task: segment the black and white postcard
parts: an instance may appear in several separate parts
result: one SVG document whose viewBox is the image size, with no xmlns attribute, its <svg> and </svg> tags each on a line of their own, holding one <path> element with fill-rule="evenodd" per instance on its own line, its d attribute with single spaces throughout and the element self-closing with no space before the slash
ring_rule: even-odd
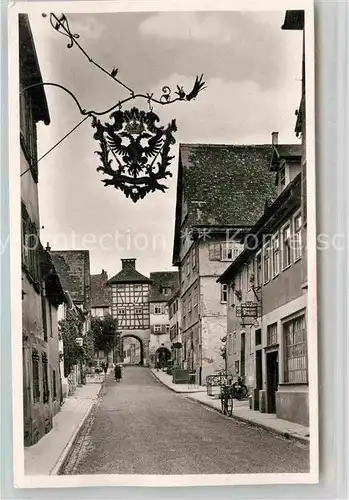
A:
<svg viewBox="0 0 349 500">
<path fill-rule="evenodd" d="M 317 333 L 314 118 L 314 41 L 312 1 L 197 1 L 144 2 L 16 2 L 9 8 L 11 272 L 13 394 L 15 484 L 19 487 L 99 486 L 110 485 L 160 486 L 311 483 L 318 482 Z"/>
</svg>

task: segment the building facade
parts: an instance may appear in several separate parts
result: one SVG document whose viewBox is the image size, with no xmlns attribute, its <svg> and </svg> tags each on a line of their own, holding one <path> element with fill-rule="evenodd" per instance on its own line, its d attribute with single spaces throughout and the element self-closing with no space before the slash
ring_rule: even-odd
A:
<svg viewBox="0 0 349 500">
<path fill-rule="evenodd" d="M 91 328 L 91 286 L 90 263 L 90 255 L 88 250 L 52 250 L 48 243 L 46 248 L 51 256 L 58 274 L 67 299 L 68 306 L 63 308 L 59 312 L 60 321 L 66 319 L 69 314 L 77 317 L 83 323 L 82 332 L 83 338 Z M 84 374 L 86 370 L 82 359 L 78 364 L 73 367 L 69 374 L 65 371 L 61 374 L 62 378 L 62 386 L 68 385 L 68 394 L 71 395 L 75 390 L 78 385 L 84 383 Z M 61 344 L 60 351 L 63 353 L 64 349 L 63 341 Z"/>
<path fill-rule="evenodd" d="M 283 175 L 285 163 L 290 172 L 289 181 L 285 186 L 279 186 L 279 196 L 252 228 L 243 251 L 217 281 L 227 289 L 228 313 L 226 346 L 228 374 L 243 376 L 252 398 L 253 408 L 262 412 L 275 413 L 277 417 L 308 426 L 308 374 L 307 351 L 307 293 L 304 286 L 302 268 L 303 252 L 302 237 L 301 184 L 301 146 L 292 147 L 292 161 L 284 156 L 291 153 L 289 148 L 275 146 L 279 151 L 278 160 L 273 159 L 272 166 L 278 180 Z"/>
<path fill-rule="evenodd" d="M 48 108 L 36 55 L 35 47 L 27 15 L 19 14 L 20 104 L 20 147 L 22 241 L 22 346 L 24 430 L 24 444 L 28 446 L 34 444 L 52 428 L 53 417 L 60 409 L 61 395 L 59 362 L 57 315 L 58 306 L 66 300 L 54 265 L 49 254 L 43 247 L 40 241 L 40 222 L 38 192 L 37 143 L 37 123 L 43 121 L 47 126 L 50 122 Z M 32 84 L 37 86 L 28 89 Z"/>
<path fill-rule="evenodd" d="M 201 384 L 205 382 L 207 376 L 224 367 L 224 362 L 221 351 L 221 339 L 226 336 L 227 324 L 227 300 L 225 288 L 217 283 L 217 279 L 241 250 L 241 235 L 245 234 L 263 212 L 266 204 L 275 199 L 276 192 L 274 177 L 269 168 L 273 145 L 247 146 L 209 145 L 181 145 L 179 152 L 179 166 L 173 264 L 179 268 L 180 286 L 182 358 L 183 368 L 196 372 L 196 381 Z"/>
<path fill-rule="evenodd" d="M 149 297 L 151 280 L 140 273 L 136 269 L 136 259 L 122 259 L 122 270 L 110 279 L 108 280 L 108 284 L 111 288 L 111 313 L 113 317 L 117 319 L 121 340 L 126 337 L 132 337 L 139 341 L 140 345 L 140 364 L 148 364 L 149 360 L 150 323 Z M 122 341 L 121 343 L 119 357 L 122 358 L 123 352 Z"/>
<path fill-rule="evenodd" d="M 173 296 L 174 292 L 178 287 L 178 272 L 151 272 L 150 277 L 151 283 L 149 299 L 150 313 L 150 332 L 149 355 L 150 366 L 165 365 L 171 358 L 170 325 L 168 303 L 169 299 Z"/>
</svg>

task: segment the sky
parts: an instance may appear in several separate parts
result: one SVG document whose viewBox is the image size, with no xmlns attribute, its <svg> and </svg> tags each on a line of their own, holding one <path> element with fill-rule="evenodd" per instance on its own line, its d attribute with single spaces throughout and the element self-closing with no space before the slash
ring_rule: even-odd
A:
<svg viewBox="0 0 349 500">
<path fill-rule="evenodd" d="M 153 271 L 172 270 L 172 256 L 179 143 L 270 144 L 272 131 L 279 132 L 279 143 L 299 143 L 294 133 L 295 115 L 301 97 L 301 32 L 281 30 L 285 12 L 158 12 L 91 14 L 71 14 L 67 15 L 72 32 L 80 34 L 79 42 L 91 57 L 108 70 L 119 68 L 118 77 L 136 91 L 160 96 L 165 84 L 175 90 L 178 83 L 189 92 L 197 75 L 203 73 L 207 88 L 193 101 L 176 103 L 166 106 L 155 105 L 154 110 L 165 127 L 175 117 L 178 128 L 171 167 L 173 177 L 167 180 L 167 193 L 151 193 L 144 199 L 134 203 L 112 187 L 104 187 L 101 173 L 96 171 L 99 161 L 95 152 L 98 148 L 89 120 L 39 163 L 39 193 L 42 242 L 50 242 L 52 249 L 90 249 L 91 274 L 100 273 L 104 268 L 111 277 L 121 269 L 120 258 L 137 258 L 137 270 L 146 275 Z M 43 80 L 64 85 L 74 93 L 84 108 L 98 110 L 106 109 L 129 95 L 126 91 L 89 63 L 76 47 L 67 49 L 67 38 L 55 32 L 48 20 L 38 13 L 29 15 Z M 72 99 L 60 89 L 45 87 L 51 120 L 50 126 L 39 123 L 38 134 L 39 157 L 46 152 L 82 118 Z M 147 110 L 147 103 L 138 99 L 129 104 Z"/>
</svg>

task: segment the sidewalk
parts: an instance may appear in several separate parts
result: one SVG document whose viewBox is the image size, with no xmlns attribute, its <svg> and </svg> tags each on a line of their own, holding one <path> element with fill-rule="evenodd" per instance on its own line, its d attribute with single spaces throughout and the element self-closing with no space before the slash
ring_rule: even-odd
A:
<svg viewBox="0 0 349 500">
<path fill-rule="evenodd" d="M 234 400 L 233 413 L 232 418 L 260 427 L 288 438 L 297 440 L 307 444 L 309 443 L 309 428 L 283 419 L 277 418 L 275 414 L 263 413 L 249 409 L 249 401 L 240 401 Z M 187 397 L 204 405 L 208 406 L 217 410 L 221 411 L 221 403 L 220 399 L 215 399 L 207 395 L 206 391 L 199 394 L 194 394 Z"/>
<path fill-rule="evenodd" d="M 252 425 L 264 428 L 269 431 L 307 444 L 309 443 L 309 428 L 301 425 L 278 418 L 275 414 L 261 413 L 250 409 L 248 401 L 240 401 L 234 400 L 233 414 L 232 418 L 248 423 Z M 150 370 L 156 378 L 170 389 L 178 393 L 188 394 L 188 398 L 219 411 L 221 411 L 221 404 L 220 399 L 213 398 L 207 395 L 206 388 L 203 386 L 195 388 L 190 387 L 186 384 L 172 384 L 172 377 L 161 371 L 157 372 L 154 368 Z"/>
<path fill-rule="evenodd" d="M 70 450 L 78 433 L 97 399 L 101 388 L 104 377 L 100 377 L 98 381 L 95 378 L 94 383 L 88 383 L 82 387 L 78 387 L 72 396 L 67 397 L 60 411 L 53 419 L 53 427 L 51 431 L 43 437 L 33 446 L 24 448 L 25 464 L 25 475 L 53 475 L 58 473 L 59 469 Z"/>
<path fill-rule="evenodd" d="M 181 384 L 174 384 L 172 381 L 172 376 L 167 374 L 167 373 L 160 370 L 158 371 L 155 369 L 149 369 L 153 374 L 161 383 L 165 385 L 170 389 L 178 393 L 199 393 L 206 392 L 206 387 L 200 386 L 188 385 L 187 383 Z"/>
</svg>

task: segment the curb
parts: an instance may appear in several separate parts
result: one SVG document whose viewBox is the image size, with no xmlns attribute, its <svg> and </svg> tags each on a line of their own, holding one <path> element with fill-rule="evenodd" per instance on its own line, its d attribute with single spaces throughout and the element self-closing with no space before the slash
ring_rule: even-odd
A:
<svg viewBox="0 0 349 500">
<path fill-rule="evenodd" d="M 88 408 L 74 431 L 73 435 L 72 435 L 54 466 L 49 473 L 49 475 L 61 475 L 63 469 L 65 465 L 71 456 L 72 452 L 77 441 L 85 424 L 93 409 L 96 404 L 104 386 L 104 382 L 103 380 L 96 395 L 96 399 L 92 401 L 91 405 Z"/>
<path fill-rule="evenodd" d="M 272 434 L 282 437 L 287 440 L 292 440 L 308 445 L 310 444 L 310 440 L 304 437 L 295 435 L 286 431 L 280 431 L 261 423 L 252 421 L 246 418 L 233 414 L 231 417 L 227 417 L 251 426 L 257 428 L 261 428 Z M 221 415 L 222 415 L 221 411 L 217 408 L 213 406 L 206 402 L 198 400 L 190 396 L 188 396 L 189 399 L 215 411 Z"/>
<path fill-rule="evenodd" d="M 176 393 L 177 394 L 187 395 L 190 394 L 204 392 L 204 390 L 202 391 L 190 391 L 190 390 L 183 392 L 185 391 L 178 391 L 174 388 L 170 386 L 169 386 L 156 376 L 154 372 L 151 369 L 149 370 L 153 377 L 161 384 L 168 389 Z"/>
</svg>

